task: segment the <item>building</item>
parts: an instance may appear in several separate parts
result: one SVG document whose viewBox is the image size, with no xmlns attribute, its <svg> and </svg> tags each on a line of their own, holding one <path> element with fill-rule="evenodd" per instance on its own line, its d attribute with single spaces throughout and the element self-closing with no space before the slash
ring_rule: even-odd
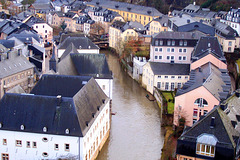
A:
<svg viewBox="0 0 240 160">
<path fill-rule="evenodd" d="M 51 11 L 53 11 L 53 7 L 51 3 L 50 4 L 50 0 L 36 0 L 35 2 L 28 7 L 28 11 L 32 12 L 33 14 L 37 14 L 39 11 L 47 13 Z"/>
<path fill-rule="evenodd" d="M 192 54 L 192 59 L 190 76 L 190 80 L 184 84 L 182 88 L 178 89 L 175 97 L 174 116 L 174 125 L 178 125 L 178 121 L 180 117 L 184 117 L 186 120 L 186 125 L 190 126 L 200 119 L 201 116 L 206 114 L 213 109 L 215 105 L 219 105 L 221 101 L 225 99 L 231 91 L 231 81 L 227 69 L 226 60 L 216 37 L 201 37 L 195 49 Z"/>
<path fill-rule="evenodd" d="M 114 21 L 112 25 L 110 26 L 109 31 L 109 46 L 117 50 L 119 50 L 123 49 L 123 43 L 128 41 L 129 40 L 136 40 L 143 36 L 146 32 L 145 28 L 140 23 L 136 22 L 130 22 Z"/>
<path fill-rule="evenodd" d="M 181 88 L 183 84 L 189 80 L 190 65 L 188 64 L 176 64 L 156 62 L 150 62 L 150 61 L 143 66 L 142 84 L 145 89 L 146 87 L 146 90 L 152 94 L 153 94 L 154 90 L 154 86 L 155 87 L 161 90 L 168 91 L 172 91 L 176 89 L 177 88 Z"/>
<path fill-rule="evenodd" d="M 156 33 L 162 32 L 163 31 L 167 31 L 168 29 L 168 16 L 163 15 L 163 16 L 156 18 L 155 18 L 150 22 L 149 23 L 148 25 L 147 23 L 147 35 L 152 35 Z"/>
<path fill-rule="evenodd" d="M 136 55 L 133 59 L 133 78 L 136 80 L 141 82 L 142 78 L 143 71 L 143 67 L 147 62 L 146 57 L 136 57 Z"/>
<path fill-rule="evenodd" d="M 72 159 L 70 158 L 85 160 L 95 159 L 109 135 L 110 123 L 110 114 L 109 99 L 100 88 L 94 79 L 89 77 L 50 75 L 44 75 L 30 94 L 15 94 L 7 93 L 0 102 L 1 118 L 1 125 L 0 131 L 3 142 L 0 150 L 2 158 L 26 159 Z M 59 87 L 59 84 L 66 84 L 61 87 Z"/>
<path fill-rule="evenodd" d="M 235 31 L 232 27 L 217 20 L 214 20 L 212 23 L 212 25 L 215 29 L 215 35 L 218 39 L 219 42 L 222 46 L 223 52 L 232 53 L 234 52 L 234 50 L 239 48 L 240 42 L 240 38 L 236 30 Z"/>
<path fill-rule="evenodd" d="M 57 68 L 57 72 L 61 75 L 66 75 L 83 76 L 87 76 L 94 77 L 94 78 L 97 82 L 106 95 L 111 99 L 112 99 L 112 84 L 113 79 L 111 71 L 109 69 L 108 64 L 106 60 L 106 58 L 104 54 L 100 54 L 80 53 L 82 54 L 76 53 L 71 53 L 71 52 L 67 55 L 59 62 L 58 63 L 56 67 Z"/>
<path fill-rule="evenodd" d="M 1 69 L 0 79 L 1 83 L 0 84 L 0 98 L 2 98 L 5 93 L 12 88 L 18 85 L 19 85 L 23 88 L 26 93 L 29 93 L 33 86 L 34 80 L 34 68 L 35 66 L 29 62 L 26 58 L 27 57 L 22 56 L 20 52 L 16 51 L 8 51 L 0 54 L 0 71 Z"/>
<path fill-rule="evenodd" d="M 205 35 L 199 32 L 162 32 L 152 35 L 152 39 L 150 47 L 150 61 L 155 62 L 176 63 L 183 63 L 190 64 L 191 62 L 191 54 L 198 41 L 201 36 L 205 36 Z"/>
<path fill-rule="evenodd" d="M 177 32 L 175 31 L 182 32 L 187 32 L 198 31 L 204 33 L 204 34 L 213 36 L 215 35 L 215 31 L 214 27 L 211 26 L 203 23 L 203 21 L 197 22 L 192 16 L 184 14 L 180 14 L 180 15 L 175 17 L 169 18 L 168 23 L 168 31 L 172 31 Z"/>
<path fill-rule="evenodd" d="M 58 58 L 60 58 L 63 54 L 66 49 L 70 46 L 73 45 L 74 47 L 78 52 L 79 53 L 84 53 L 99 54 L 99 47 L 92 42 L 88 37 L 83 36 L 79 37 L 74 37 L 71 36 L 67 37 L 63 40 L 62 41 L 58 46 Z"/>
<path fill-rule="evenodd" d="M 220 22 L 224 23 L 228 25 L 233 28 L 233 29 L 237 31 L 238 35 L 240 34 L 240 15 L 239 17 L 240 13 L 240 8 L 236 9 L 230 8 L 230 10 L 226 13 L 228 14 L 222 14 L 220 18 Z"/>
<path fill-rule="evenodd" d="M 25 20 L 25 23 L 30 26 L 35 30 L 36 30 L 38 34 L 42 37 L 44 43 L 48 43 L 46 42 L 52 43 L 53 35 L 53 28 L 42 19 L 33 17 L 29 18 L 26 22 Z"/>
<path fill-rule="evenodd" d="M 99 6 L 103 8 L 111 10 L 117 12 L 123 17 L 126 22 L 129 21 L 135 21 L 140 23 L 145 26 L 147 24 L 153 20 L 153 18 L 156 18 L 163 15 L 163 14 L 159 12 L 159 11 L 152 7 L 149 7 L 138 5 L 122 2 L 121 2 L 106 0 L 101 1 L 97 0 L 94 0 L 90 2 L 85 3 L 89 6 L 93 7 L 97 7 Z"/>
<path fill-rule="evenodd" d="M 238 159 L 239 155 L 239 134 L 232 120 L 229 118 L 228 113 L 224 112 L 219 106 L 210 111 L 206 116 L 189 128 L 184 131 L 177 141 L 177 147 L 176 152 L 177 156 L 177 160 L 190 159 L 210 159 L 214 160 L 221 159 Z M 235 113 L 234 118 L 239 117 L 239 113 Z M 233 106 L 236 108 L 239 110 L 239 106 Z"/>
<path fill-rule="evenodd" d="M 189 14 L 194 13 L 195 13 L 200 10 L 200 6 L 195 4 L 197 3 L 194 1 L 193 4 L 190 4 L 183 9 L 182 8 L 182 12 Z"/>
</svg>

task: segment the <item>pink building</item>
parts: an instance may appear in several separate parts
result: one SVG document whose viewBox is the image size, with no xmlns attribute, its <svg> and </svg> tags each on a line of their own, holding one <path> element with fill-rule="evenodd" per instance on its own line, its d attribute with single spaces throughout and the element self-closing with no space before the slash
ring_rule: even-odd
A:
<svg viewBox="0 0 240 160">
<path fill-rule="evenodd" d="M 160 32 L 157 34 L 153 35 L 152 42 L 150 48 L 150 61 L 157 62 L 163 62 L 168 63 L 172 62 L 177 63 L 181 63 L 190 64 L 191 62 L 191 54 L 198 41 L 201 36 L 205 36 L 205 35 L 199 32 Z"/>
<path fill-rule="evenodd" d="M 184 84 L 182 88 L 178 90 L 175 97 L 174 118 L 174 125 L 178 125 L 179 118 L 184 117 L 186 121 L 185 125 L 190 126 L 194 123 L 200 119 L 200 117 L 206 114 L 210 111 L 223 100 L 227 98 L 231 90 L 231 83 L 230 78 L 228 74 L 227 67 L 225 63 L 226 60 L 216 37 L 201 37 L 192 55 L 192 60 L 190 76 L 190 80 Z"/>
</svg>

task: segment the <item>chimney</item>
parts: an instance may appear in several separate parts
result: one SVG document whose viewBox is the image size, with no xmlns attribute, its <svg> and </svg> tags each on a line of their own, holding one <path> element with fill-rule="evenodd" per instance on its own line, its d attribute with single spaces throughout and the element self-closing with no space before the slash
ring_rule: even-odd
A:
<svg viewBox="0 0 240 160">
<path fill-rule="evenodd" d="M 194 0 L 193 5 L 196 5 L 196 2 Z"/>
<path fill-rule="evenodd" d="M 57 106 L 60 106 L 62 101 L 62 97 L 63 96 L 59 95 L 57 97 Z"/>
<path fill-rule="evenodd" d="M 211 117 L 211 121 L 210 128 L 214 128 L 215 126 L 215 117 Z"/>
</svg>

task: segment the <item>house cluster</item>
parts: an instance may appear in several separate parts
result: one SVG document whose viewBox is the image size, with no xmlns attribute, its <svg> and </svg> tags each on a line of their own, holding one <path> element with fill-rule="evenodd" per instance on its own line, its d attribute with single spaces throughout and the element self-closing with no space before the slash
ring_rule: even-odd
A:
<svg viewBox="0 0 240 160">
<path fill-rule="evenodd" d="M 53 41 L 53 23 L 48 23 L 49 17 L 45 16 L 50 12 L 54 12 L 61 16 L 64 20 L 67 28 L 72 27 L 72 22 L 67 20 L 72 18 L 79 21 L 79 27 L 81 18 L 77 13 L 79 8 L 84 8 L 81 3 L 77 2 L 75 7 L 70 7 L 69 2 L 56 1 L 49 3 L 46 1 L 37 1 L 26 10 L 13 16 L 3 12 L 0 13 L 0 28 L 1 32 L 0 41 L 0 99 L 1 97 L 0 106 L 1 113 L 0 117 L 1 147 L 0 146 L 1 159 L 43 159 L 77 159 L 86 160 L 95 159 L 103 146 L 109 135 L 110 129 L 110 106 L 112 98 L 112 84 L 113 78 L 104 54 L 99 53 L 100 48 L 84 35 L 62 34 L 57 41 Z M 103 12 L 111 13 L 111 11 L 103 10 Z M 50 6 L 54 3 L 56 9 Z M 71 9 L 77 12 L 67 12 Z M 82 15 L 85 17 L 89 19 L 89 15 Z M 112 20 L 115 17 L 108 17 Z M 55 24 L 61 22 L 55 22 L 53 18 Z"/>
</svg>

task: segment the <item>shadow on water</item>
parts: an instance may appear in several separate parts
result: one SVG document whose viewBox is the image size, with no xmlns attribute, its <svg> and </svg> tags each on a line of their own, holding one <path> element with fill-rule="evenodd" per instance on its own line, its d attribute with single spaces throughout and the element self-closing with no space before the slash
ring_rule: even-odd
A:
<svg viewBox="0 0 240 160">
<path fill-rule="evenodd" d="M 113 80 L 113 94 L 112 111 L 118 113 L 112 116 L 110 136 L 101 151 L 97 159 L 100 160 L 133 160 L 137 159 L 146 160 L 156 160 L 160 159 L 161 155 L 161 151 L 163 144 L 164 137 L 163 132 L 161 128 L 160 115 L 159 110 L 155 102 L 151 102 L 145 97 L 147 93 L 144 89 L 140 87 L 138 83 L 129 77 L 126 72 L 124 72 L 120 65 L 117 57 L 112 55 L 108 50 L 102 50 L 101 53 L 105 53 L 107 58 L 110 70 L 112 70 L 114 79 Z"/>
</svg>

